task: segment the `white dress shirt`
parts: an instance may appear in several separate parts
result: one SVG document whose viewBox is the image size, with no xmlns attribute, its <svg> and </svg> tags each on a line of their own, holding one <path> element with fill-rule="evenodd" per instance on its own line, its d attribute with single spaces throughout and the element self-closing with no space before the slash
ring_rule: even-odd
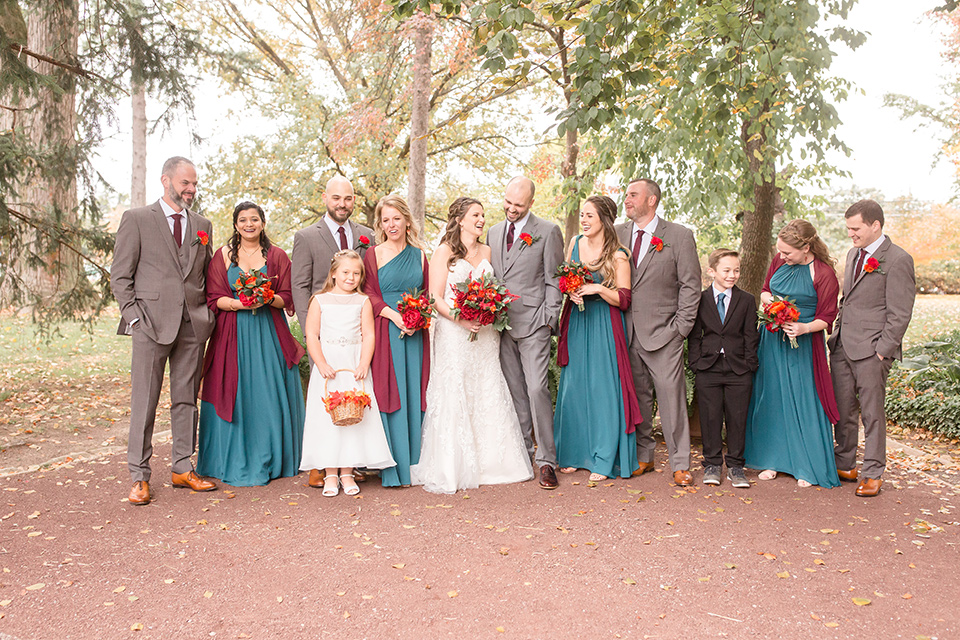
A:
<svg viewBox="0 0 960 640">
<path fill-rule="evenodd" d="M 643 258 L 649 251 L 651 240 L 655 233 L 659 220 L 659 215 L 654 215 L 650 222 L 643 228 L 644 234 L 641 243 L 640 252 L 639 256 L 633 256 L 634 265 L 638 265 Z M 631 243 L 629 248 L 632 252 L 636 242 L 636 236 L 642 229 L 634 222 L 631 237 Z"/>
<path fill-rule="evenodd" d="M 187 218 L 185 210 L 174 210 L 162 197 L 159 201 L 167 221 L 172 236 L 173 233 L 175 221 L 172 215 L 179 214 L 183 216 L 180 221 L 181 223 L 181 246 L 185 239 L 187 228 Z"/>
<path fill-rule="evenodd" d="M 342 227 L 345 232 L 347 243 L 347 248 L 351 250 L 354 246 L 354 241 L 351 226 L 346 223 L 339 225 L 327 212 L 323 218 L 335 241 L 335 243 L 339 248 L 340 244 L 340 238 L 338 229 Z"/>
<path fill-rule="evenodd" d="M 865 260 L 873 256 L 873 255 L 880 247 L 886 238 L 886 237 L 882 232 L 879 237 L 872 243 L 863 249 L 866 251 L 866 255 Z M 857 258 L 859 259 L 859 255 Z"/>
<path fill-rule="evenodd" d="M 514 244 L 519 240 L 519 237 L 526 223 L 529 218 L 529 212 L 517 221 L 512 223 L 514 226 Z M 511 223 L 508 218 L 507 223 L 507 232 L 509 232 L 509 227 Z"/>
</svg>

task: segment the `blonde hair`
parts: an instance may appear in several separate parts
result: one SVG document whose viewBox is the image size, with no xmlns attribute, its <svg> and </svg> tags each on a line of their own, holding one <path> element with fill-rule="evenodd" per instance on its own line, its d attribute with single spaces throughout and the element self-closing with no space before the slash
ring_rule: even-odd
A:
<svg viewBox="0 0 960 640">
<path fill-rule="evenodd" d="M 360 265 L 360 280 L 355 291 L 362 292 L 365 282 L 366 273 L 363 261 L 358 253 L 352 250 L 341 250 L 334 254 L 325 284 L 317 294 L 324 293 L 331 291 L 336 285 L 335 273 L 342 263 L 346 260 L 357 260 Z"/>
<path fill-rule="evenodd" d="M 400 212 L 407 225 L 405 237 L 406 243 L 421 249 L 425 249 L 420 237 L 420 230 L 418 222 L 412 215 L 405 199 L 397 194 L 390 194 L 381 198 L 377 203 L 374 214 L 375 233 L 378 245 L 386 241 L 386 235 L 382 228 L 382 215 L 384 207 L 391 207 Z"/>
<path fill-rule="evenodd" d="M 779 231 L 778 238 L 795 249 L 801 249 L 805 246 L 809 246 L 811 252 L 815 258 L 828 265 L 835 266 L 836 260 L 830 254 L 827 246 L 819 236 L 815 227 L 807 221 L 802 219 L 795 219 L 790 221 Z"/>
</svg>

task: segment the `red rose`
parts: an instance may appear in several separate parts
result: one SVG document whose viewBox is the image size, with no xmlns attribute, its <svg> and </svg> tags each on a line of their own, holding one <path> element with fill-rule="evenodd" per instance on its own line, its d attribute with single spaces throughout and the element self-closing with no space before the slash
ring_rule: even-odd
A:
<svg viewBox="0 0 960 640">
<path fill-rule="evenodd" d="M 419 328 L 422 316 L 421 316 L 420 312 L 415 309 L 407 309 L 402 316 L 403 323 L 408 328 Z"/>
<path fill-rule="evenodd" d="M 493 324 L 494 320 L 494 315 L 491 311 L 485 310 L 480 313 L 480 314 L 478 319 L 481 325 L 489 325 Z"/>
<path fill-rule="evenodd" d="M 368 237 L 364 235 L 360 235 L 359 240 L 361 245 L 369 245 L 370 241 Z"/>
<path fill-rule="evenodd" d="M 192 243 L 192 245 L 200 244 L 200 245 L 204 246 L 208 245 L 209 240 L 209 236 L 206 232 L 201 230 L 197 232 L 197 236 Z"/>
<path fill-rule="evenodd" d="M 879 271 L 880 263 L 876 258 L 870 256 L 867 260 L 862 270 L 866 273 L 871 273 L 875 271 L 882 273 L 882 271 Z"/>
</svg>

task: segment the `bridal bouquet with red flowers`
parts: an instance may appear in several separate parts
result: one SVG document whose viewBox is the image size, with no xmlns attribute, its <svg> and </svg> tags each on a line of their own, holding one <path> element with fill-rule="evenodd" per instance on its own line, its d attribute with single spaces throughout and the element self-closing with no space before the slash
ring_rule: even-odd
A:
<svg viewBox="0 0 960 640">
<path fill-rule="evenodd" d="M 792 301 L 781 296 L 773 296 L 770 302 L 763 305 L 758 312 L 758 328 L 764 326 L 771 333 L 781 330 L 784 324 L 798 321 L 800 316 L 800 312 Z M 798 348 L 798 344 L 796 338 L 790 336 L 789 340 L 792 348 Z"/>
<path fill-rule="evenodd" d="M 454 293 L 454 303 L 451 312 L 455 320 L 461 318 L 471 321 L 475 321 L 484 326 L 492 325 L 495 330 L 500 331 L 510 328 L 508 321 L 507 307 L 509 303 L 520 298 L 510 292 L 502 282 L 489 273 L 485 273 L 480 279 L 468 280 L 451 286 Z M 470 332 L 469 341 L 477 341 L 477 334 Z"/>
<path fill-rule="evenodd" d="M 434 297 L 428 293 L 418 288 L 411 292 L 405 292 L 401 295 L 401 299 L 397 306 L 397 310 L 402 317 L 404 325 L 409 329 L 419 330 L 428 329 L 435 314 L 434 303 Z M 408 334 L 401 332 L 399 338 L 403 338 Z"/>
<path fill-rule="evenodd" d="M 570 293 L 577 290 L 585 284 L 593 282 L 593 277 L 589 270 L 581 263 L 573 261 L 568 261 L 560 264 L 555 274 L 559 278 L 558 285 L 561 293 L 569 297 Z M 578 308 L 581 312 L 585 310 L 582 302 L 578 304 Z"/>
<path fill-rule="evenodd" d="M 241 302 L 245 307 L 250 307 L 258 303 L 269 304 L 275 296 L 270 279 L 263 275 L 261 271 L 257 270 L 250 273 L 246 273 L 241 270 L 239 276 L 235 282 L 234 287 Z M 253 313 L 256 314 L 256 309 L 253 309 Z"/>
</svg>

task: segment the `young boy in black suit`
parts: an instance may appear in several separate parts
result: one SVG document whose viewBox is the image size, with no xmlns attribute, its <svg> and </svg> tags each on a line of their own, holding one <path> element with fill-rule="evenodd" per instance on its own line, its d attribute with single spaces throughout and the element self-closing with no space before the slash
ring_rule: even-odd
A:
<svg viewBox="0 0 960 640">
<path fill-rule="evenodd" d="M 753 373 L 758 367 L 758 350 L 757 308 L 754 296 L 736 287 L 740 272 L 740 259 L 737 251 L 717 248 L 708 258 L 707 274 L 713 278 L 712 286 L 703 291 L 696 320 L 689 337 L 689 363 L 696 376 L 695 385 L 699 404 L 704 464 L 703 484 L 721 485 L 721 469 L 724 463 L 722 431 L 726 423 L 727 447 L 727 477 L 735 488 L 750 488 L 743 469 L 746 422 L 752 388 Z"/>
</svg>

